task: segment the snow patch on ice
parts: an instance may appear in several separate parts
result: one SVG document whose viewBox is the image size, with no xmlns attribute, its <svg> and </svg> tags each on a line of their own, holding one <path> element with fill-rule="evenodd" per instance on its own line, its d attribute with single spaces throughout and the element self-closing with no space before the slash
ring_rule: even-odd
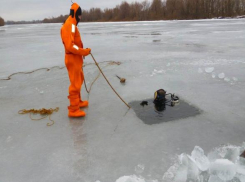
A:
<svg viewBox="0 0 245 182">
<path fill-rule="evenodd" d="M 146 167 L 142 164 L 138 164 L 135 168 L 135 172 L 139 174 L 143 172 L 145 168 Z"/>
<path fill-rule="evenodd" d="M 126 176 L 120 177 L 120 178 L 115 181 L 117 182 L 144 182 L 146 181 L 142 178 L 135 176 L 137 175 L 132 175 L 130 176 Z"/>
<path fill-rule="evenodd" d="M 157 74 L 165 73 L 165 70 L 161 69 L 161 70 L 154 69 L 151 75 L 149 76 L 153 76 Z"/>
<path fill-rule="evenodd" d="M 224 79 L 225 77 L 225 73 L 221 73 L 217 76 L 221 79 Z"/>
</svg>

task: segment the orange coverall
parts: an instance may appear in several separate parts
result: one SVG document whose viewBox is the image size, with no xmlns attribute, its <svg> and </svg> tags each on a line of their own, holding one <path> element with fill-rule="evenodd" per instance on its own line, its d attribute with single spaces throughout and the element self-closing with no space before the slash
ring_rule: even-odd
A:
<svg viewBox="0 0 245 182">
<path fill-rule="evenodd" d="M 68 97 L 70 101 L 70 105 L 68 108 L 69 112 L 68 116 L 75 117 L 85 116 L 85 112 L 81 113 L 80 109 L 79 104 L 81 104 L 81 99 L 80 92 L 84 79 L 83 70 L 82 72 L 83 62 L 83 56 L 86 56 L 90 54 L 91 49 L 83 49 L 83 45 L 78 28 L 76 26 L 78 23 L 75 17 L 70 15 L 66 21 L 63 25 L 61 29 L 61 35 L 62 41 L 64 45 L 65 51 L 65 64 L 67 68 L 70 80 L 69 95 Z M 74 15 L 80 6 L 74 2 L 70 10 L 74 10 Z"/>
</svg>

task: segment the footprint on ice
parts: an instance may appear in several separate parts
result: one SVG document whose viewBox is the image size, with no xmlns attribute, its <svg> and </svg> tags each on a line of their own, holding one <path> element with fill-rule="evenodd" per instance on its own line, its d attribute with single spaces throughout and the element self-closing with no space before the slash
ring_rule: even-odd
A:
<svg viewBox="0 0 245 182">
<path fill-rule="evenodd" d="M 206 69 L 205 67 L 205 72 L 208 73 L 212 73 L 214 71 L 214 67 L 207 67 Z"/>
<path fill-rule="evenodd" d="M 224 79 L 225 78 L 225 74 L 223 73 L 221 73 L 217 76 L 221 79 Z"/>
<path fill-rule="evenodd" d="M 198 73 L 203 73 L 203 71 L 200 67 L 198 70 Z"/>
</svg>

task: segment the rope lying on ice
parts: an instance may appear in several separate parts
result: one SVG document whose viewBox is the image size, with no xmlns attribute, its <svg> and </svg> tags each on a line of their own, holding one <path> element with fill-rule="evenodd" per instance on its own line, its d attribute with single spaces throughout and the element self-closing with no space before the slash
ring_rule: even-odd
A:
<svg viewBox="0 0 245 182">
<path fill-rule="evenodd" d="M 85 75 L 84 78 L 84 82 L 85 88 L 87 93 L 89 94 L 91 90 L 93 85 L 99 77 L 100 75 L 100 71 L 99 73 L 92 83 L 91 84 L 89 89 L 88 90 L 87 86 L 85 78 Z"/>
<path fill-rule="evenodd" d="M 123 102 L 124 102 L 125 105 L 130 109 L 131 108 L 121 97 L 115 90 L 110 83 L 104 74 L 99 65 L 92 54 L 91 52 L 90 54 L 91 56 L 99 70 L 107 82 L 111 88 L 115 93 L 121 100 Z"/>
<path fill-rule="evenodd" d="M 100 76 L 101 72 L 99 72 L 97 76 L 93 81 L 90 86 L 88 90 L 85 77 L 84 75 L 84 82 L 85 88 L 87 93 L 90 94 L 91 90 L 93 85 Z M 121 63 L 122 62 L 109 61 L 108 63 L 104 68 L 110 65 L 120 65 Z M 84 71 L 83 72 L 84 74 Z"/>
<path fill-rule="evenodd" d="M 65 67 L 53 66 L 55 67 L 47 68 L 40 68 L 32 71 L 26 72 L 17 72 L 10 75 L 6 78 L 4 78 L 0 79 L 0 81 L 8 81 L 12 79 L 12 76 L 20 74 L 29 74 L 33 73 L 37 71 L 44 70 L 49 71 L 55 68 L 62 69 L 66 68 Z M 100 63 L 103 63 L 108 62 L 109 65 L 116 64 L 120 65 L 121 64 L 120 62 L 110 61 L 105 61 Z M 89 64 L 85 64 L 84 67 L 88 65 L 89 65 L 94 63 L 87 63 Z"/>
<path fill-rule="evenodd" d="M 55 67 L 47 68 L 42 68 L 38 69 L 28 72 L 20 72 L 14 73 L 8 76 L 7 78 L 1 79 L 0 80 L 11 80 L 11 77 L 18 74 L 30 74 L 40 70 L 44 70 L 43 69 L 47 71 L 49 71 L 54 68 L 62 69 L 65 67 L 53 66 Z"/>
<path fill-rule="evenodd" d="M 57 112 L 59 111 L 59 107 L 58 107 L 54 109 L 51 109 L 53 108 L 47 109 L 43 108 L 38 110 L 32 109 L 28 110 L 24 109 L 19 111 L 18 113 L 21 114 L 26 114 L 30 113 L 29 114 L 30 119 L 36 121 L 41 120 L 49 116 L 49 120 L 53 123 L 47 123 L 47 126 L 51 126 L 55 123 L 54 120 L 51 119 L 51 114 L 52 116 L 53 112 Z M 40 117 L 42 118 L 36 119 L 32 118 L 32 114 L 37 114 L 44 115 L 46 116 Z"/>
</svg>

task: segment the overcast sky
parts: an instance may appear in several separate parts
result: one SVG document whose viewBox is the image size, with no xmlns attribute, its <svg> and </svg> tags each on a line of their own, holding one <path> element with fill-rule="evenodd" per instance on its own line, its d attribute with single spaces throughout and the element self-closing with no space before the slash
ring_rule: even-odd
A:
<svg viewBox="0 0 245 182">
<path fill-rule="evenodd" d="M 52 17 L 52 16 L 56 17 L 62 14 L 64 15 L 69 13 L 69 11 L 71 4 L 71 0 L 0 0 L 0 17 L 2 17 L 5 21 L 10 20 L 18 21 L 23 20 L 28 20 L 26 21 L 35 20 L 42 20 L 45 18 Z M 81 7 L 83 9 L 89 9 L 92 7 L 97 7 L 102 9 L 107 8 L 112 8 L 120 4 L 124 0 L 73 0 L 73 2 L 77 2 Z M 130 3 L 135 1 L 139 2 L 141 2 L 144 0 L 125 0 Z"/>
</svg>

